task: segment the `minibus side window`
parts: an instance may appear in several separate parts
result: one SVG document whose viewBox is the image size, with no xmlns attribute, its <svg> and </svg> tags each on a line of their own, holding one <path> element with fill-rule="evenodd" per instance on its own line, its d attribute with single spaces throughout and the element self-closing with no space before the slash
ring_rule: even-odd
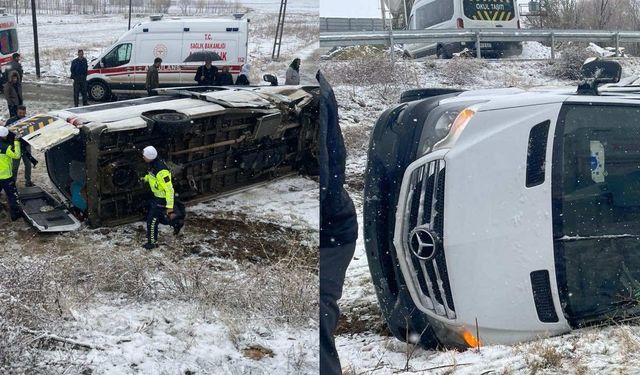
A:
<svg viewBox="0 0 640 375">
<path fill-rule="evenodd" d="M 424 29 L 449 20 L 453 17 L 454 9 L 453 0 L 436 0 L 418 8 L 415 13 L 416 19 L 416 29 Z"/>
<path fill-rule="evenodd" d="M 102 59 L 103 63 L 103 67 L 107 68 L 120 66 L 126 64 L 130 61 L 132 47 L 131 43 L 126 43 L 117 46 L 113 49 L 106 55 Z"/>
</svg>

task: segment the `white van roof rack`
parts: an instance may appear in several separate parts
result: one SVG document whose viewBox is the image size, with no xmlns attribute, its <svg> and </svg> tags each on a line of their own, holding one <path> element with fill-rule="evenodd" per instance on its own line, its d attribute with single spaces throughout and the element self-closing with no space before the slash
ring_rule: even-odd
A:
<svg viewBox="0 0 640 375">
<path fill-rule="evenodd" d="M 243 18 L 245 14 L 243 13 L 234 13 L 233 15 L 234 19 L 239 20 L 241 20 Z"/>
<path fill-rule="evenodd" d="M 162 14 L 153 14 L 155 15 L 150 15 L 149 17 L 151 21 L 158 21 L 162 20 L 162 19 L 164 15 Z"/>
</svg>

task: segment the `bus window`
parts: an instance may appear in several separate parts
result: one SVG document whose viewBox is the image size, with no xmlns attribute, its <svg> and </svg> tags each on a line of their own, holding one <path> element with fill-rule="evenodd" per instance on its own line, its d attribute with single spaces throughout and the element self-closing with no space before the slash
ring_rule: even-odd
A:
<svg viewBox="0 0 640 375">
<path fill-rule="evenodd" d="M 510 21 L 515 17 L 514 4 L 513 0 L 463 0 L 464 14 L 468 19 L 490 21 Z"/>
<path fill-rule="evenodd" d="M 418 8 L 415 13 L 415 17 L 416 29 L 424 29 L 449 20 L 453 17 L 454 9 L 453 0 L 436 0 L 426 4 Z"/>
<path fill-rule="evenodd" d="M 129 62 L 131 57 L 131 51 L 132 47 L 131 43 L 126 43 L 117 46 L 108 53 L 108 54 L 103 57 L 103 67 L 107 68 L 111 67 L 115 67 L 123 65 Z"/>
<path fill-rule="evenodd" d="M 13 29 L 0 31 L 0 53 L 4 55 L 8 55 L 18 51 L 18 43 L 17 32 L 15 29 Z"/>
</svg>

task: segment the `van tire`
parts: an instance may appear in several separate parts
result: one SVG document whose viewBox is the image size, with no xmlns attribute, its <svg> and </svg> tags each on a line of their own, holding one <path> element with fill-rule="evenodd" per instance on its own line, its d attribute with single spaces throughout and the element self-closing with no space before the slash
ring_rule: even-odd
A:
<svg viewBox="0 0 640 375">
<path fill-rule="evenodd" d="M 191 129 L 192 122 L 189 116 L 185 114 L 177 112 L 163 112 L 151 115 L 150 118 L 154 122 L 156 127 L 164 134 L 177 135 L 182 135 L 188 133 Z"/>
<path fill-rule="evenodd" d="M 104 102 L 108 101 L 111 97 L 111 92 L 108 86 L 105 82 L 101 81 L 90 81 L 88 87 L 88 95 L 91 100 L 95 101 Z"/>
<path fill-rule="evenodd" d="M 437 48 L 436 55 L 438 59 L 450 59 L 453 57 L 451 53 L 445 45 L 438 45 Z"/>
</svg>

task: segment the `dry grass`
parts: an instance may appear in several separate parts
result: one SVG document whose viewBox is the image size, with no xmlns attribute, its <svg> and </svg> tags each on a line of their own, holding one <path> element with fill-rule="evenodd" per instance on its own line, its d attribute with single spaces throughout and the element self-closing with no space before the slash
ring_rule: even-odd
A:
<svg viewBox="0 0 640 375">
<path fill-rule="evenodd" d="M 448 61 L 442 68 L 442 72 L 448 84 L 456 86 L 463 86 L 472 84 L 476 82 L 476 78 L 486 67 L 486 63 L 482 60 L 472 58 L 456 57 Z"/>
<path fill-rule="evenodd" d="M 22 369 L 32 367 L 36 373 L 53 364 L 33 364 L 37 359 L 33 346 L 42 344 L 29 331 L 46 331 L 65 336 L 60 330 L 63 320 L 74 320 L 73 311 L 91 303 L 104 303 L 106 299 L 128 300 L 133 304 L 160 300 L 190 303 L 204 311 L 215 311 L 226 324 L 231 341 L 237 346 L 246 322 L 259 319 L 289 326 L 307 328 L 318 316 L 318 296 L 317 252 L 305 236 L 284 231 L 270 233 L 276 237 L 280 234 L 280 252 L 262 248 L 263 254 L 254 259 L 238 259 L 228 258 L 240 251 L 223 251 L 233 246 L 241 248 L 252 244 L 243 242 L 243 226 L 235 225 L 239 236 L 234 244 L 229 239 L 230 235 L 221 235 L 228 240 L 208 257 L 194 256 L 180 247 L 160 254 L 131 249 L 131 240 L 137 241 L 138 231 L 124 228 L 80 232 L 70 236 L 23 238 L 28 245 L 16 251 L 0 253 L 0 373 L 22 373 Z M 110 244 L 86 247 L 96 231 L 106 238 L 128 237 Z M 291 352 L 291 367 L 308 363 L 300 349 Z M 202 243 L 211 233 L 199 233 L 192 228 L 191 236 Z M 66 356 L 72 355 L 73 351 L 63 350 L 59 356 L 64 367 Z M 221 261 L 234 265 L 221 269 Z M 277 248 L 275 241 L 269 244 L 273 249 Z"/>
</svg>

